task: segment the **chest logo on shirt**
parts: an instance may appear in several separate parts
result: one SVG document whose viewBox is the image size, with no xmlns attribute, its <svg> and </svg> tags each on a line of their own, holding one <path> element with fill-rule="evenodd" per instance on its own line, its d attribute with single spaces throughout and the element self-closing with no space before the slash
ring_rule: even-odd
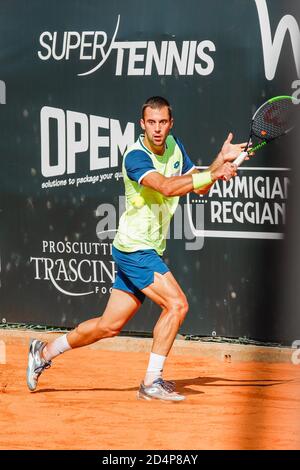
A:
<svg viewBox="0 0 300 470">
<path fill-rule="evenodd" d="M 179 167 L 180 163 L 178 160 L 175 164 L 174 162 L 174 168 L 177 169 Z"/>
</svg>

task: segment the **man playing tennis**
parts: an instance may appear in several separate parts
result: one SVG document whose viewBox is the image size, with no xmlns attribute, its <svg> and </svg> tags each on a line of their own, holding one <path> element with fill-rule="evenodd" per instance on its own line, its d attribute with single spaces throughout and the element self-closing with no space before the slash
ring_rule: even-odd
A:
<svg viewBox="0 0 300 470">
<path fill-rule="evenodd" d="M 154 399 L 173 401 L 182 401 L 185 397 L 175 392 L 175 384 L 162 378 L 163 367 L 178 331 L 188 311 L 188 304 L 185 294 L 161 257 L 164 251 L 169 224 L 178 204 L 179 197 L 193 191 L 199 194 L 205 194 L 217 179 L 228 180 L 236 175 L 236 166 L 231 163 L 241 152 L 247 144 L 232 144 L 233 135 L 230 133 L 221 150 L 207 171 L 199 172 L 192 163 L 181 142 L 169 133 L 173 125 L 172 110 L 167 100 L 161 97 L 151 97 L 143 105 L 140 123 L 144 133 L 125 153 L 123 161 L 123 171 L 126 200 L 126 210 L 121 217 L 117 234 L 113 243 L 113 256 L 118 268 L 116 279 L 106 308 L 102 316 L 84 322 L 70 332 L 48 343 L 32 340 L 30 344 L 27 374 L 27 384 L 31 391 L 36 389 L 38 379 L 43 370 L 50 367 L 52 359 L 68 350 L 88 345 L 102 339 L 118 335 L 126 323 L 135 315 L 146 296 L 161 307 L 162 311 L 153 331 L 153 344 L 148 366 L 144 379 L 139 388 L 138 398 L 147 400 Z"/>
</svg>

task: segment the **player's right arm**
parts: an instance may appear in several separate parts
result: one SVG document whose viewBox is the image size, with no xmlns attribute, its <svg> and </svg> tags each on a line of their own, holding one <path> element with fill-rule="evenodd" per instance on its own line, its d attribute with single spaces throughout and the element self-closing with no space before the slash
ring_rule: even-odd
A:
<svg viewBox="0 0 300 470">
<path fill-rule="evenodd" d="M 149 187 L 159 192 L 166 197 L 181 196 L 193 191 L 201 186 L 207 186 L 208 183 L 212 183 L 216 180 L 224 176 L 228 179 L 235 174 L 233 165 L 229 163 L 224 164 L 222 168 L 218 168 L 212 172 L 208 171 L 200 173 L 190 161 L 188 165 L 184 165 L 183 170 L 185 174 L 178 176 L 167 177 L 159 173 L 155 168 L 151 159 L 144 151 L 138 150 L 133 150 L 126 155 L 124 163 L 128 178 L 142 185 Z"/>
<path fill-rule="evenodd" d="M 203 183 L 202 188 L 207 188 L 207 186 L 212 184 L 218 179 L 224 179 L 228 180 L 232 177 L 236 175 L 236 166 L 229 162 L 228 161 L 214 171 L 208 171 L 200 172 L 196 171 L 190 174 L 180 176 L 166 177 L 155 171 L 147 174 L 140 182 L 140 183 L 157 191 L 167 197 L 178 196 L 182 196 L 195 190 L 200 190 L 202 186 L 195 187 L 195 178 L 196 174 L 200 176 L 199 181 L 202 177 Z"/>
<path fill-rule="evenodd" d="M 130 179 L 159 192 L 166 197 L 183 196 L 190 192 L 194 191 L 202 193 L 206 193 L 213 183 L 218 179 L 224 179 L 228 180 L 232 177 L 236 175 L 236 167 L 230 161 L 224 161 L 217 165 L 214 163 L 209 167 L 207 171 L 199 172 L 190 160 L 185 151 L 181 143 L 177 140 L 183 154 L 183 175 L 177 176 L 167 177 L 161 174 L 155 169 L 151 160 L 142 150 L 134 150 L 128 153 L 125 158 L 125 166 L 127 174 Z"/>
</svg>

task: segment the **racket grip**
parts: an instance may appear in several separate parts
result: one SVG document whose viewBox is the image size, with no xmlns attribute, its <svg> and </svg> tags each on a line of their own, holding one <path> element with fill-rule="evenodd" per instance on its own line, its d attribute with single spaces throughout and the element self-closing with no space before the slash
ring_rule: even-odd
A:
<svg viewBox="0 0 300 470">
<path fill-rule="evenodd" d="M 232 163 L 238 167 L 243 163 L 245 159 L 248 155 L 248 152 L 244 151 L 245 152 L 241 152 L 241 153 Z"/>
</svg>

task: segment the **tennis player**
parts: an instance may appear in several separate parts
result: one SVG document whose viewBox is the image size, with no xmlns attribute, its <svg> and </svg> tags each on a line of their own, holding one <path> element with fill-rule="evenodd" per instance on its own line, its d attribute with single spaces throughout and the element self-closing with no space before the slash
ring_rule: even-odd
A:
<svg viewBox="0 0 300 470">
<path fill-rule="evenodd" d="M 184 396 L 176 392 L 174 383 L 163 379 L 162 375 L 165 362 L 178 331 L 188 311 L 188 303 L 184 293 L 162 258 L 166 243 L 166 237 L 171 219 L 175 212 L 180 197 L 190 192 L 205 194 L 217 179 L 228 180 L 236 175 L 236 166 L 231 163 L 245 147 L 246 143 L 240 144 L 232 144 L 233 135 L 230 133 L 221 150 L 207 171 L 201 172 L 197 170 L 187 154 L 183 145 L 176 137 L 170 134 L 173 124 L 172 110 L 168 101 L 162 97 L 150 97 L 143 106 L 140 124 L 144 132 L 132 146 L 128 148 L 124 156 L 122 169 L 124 178 L 126 201 L 126 210 L 120 219 L 118 231 L 113 243 L 112 253 L 118 269 L 110 298 L 102 316 L 85 321 L 67 334 L 59 337 L 52 342 L 46 343 L 33 339 L 30 344 L 27 377 L 27 384 L 31 391 L 36 389 L 39 376 L 46 369 L 50 367 L 53 359 L 66 351 L 91 344 L 101 339 L 118 335 L 124 326 L 137 312 L 146 296 L 161 307 L 162 311 L 153 331 L 153 343 L 147 370 L 137 394 L 138 398 L 148 400 L 155 399 L 173 401 L 184 401 Z"/>
</svg>

